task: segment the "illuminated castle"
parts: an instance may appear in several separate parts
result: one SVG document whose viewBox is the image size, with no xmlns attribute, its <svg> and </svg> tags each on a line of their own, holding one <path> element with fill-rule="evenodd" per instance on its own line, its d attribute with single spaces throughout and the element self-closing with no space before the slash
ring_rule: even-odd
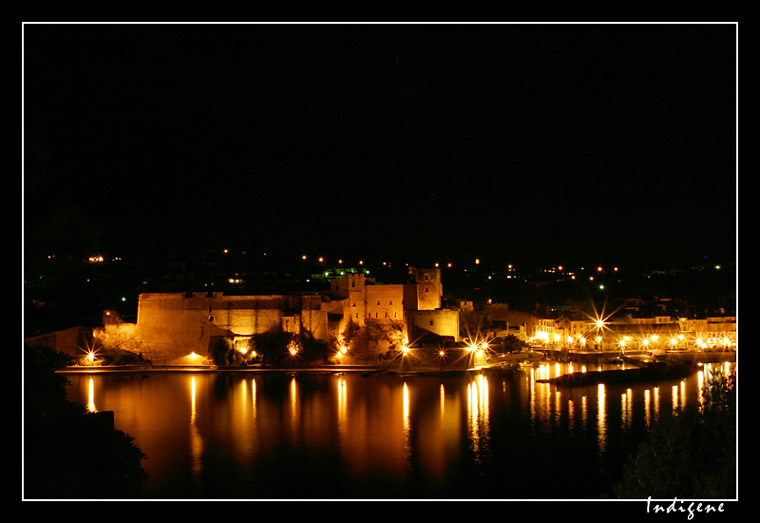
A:
<svg viewBox="0 0 760 523">
<path fill-rule="evenodd" d="M 410 340 L 422 334 L 442 336 L 455 341 L 459 341 L 459 312 L 441 308 L 442 288 L 439 269 L 413 269 L 409 271 L 415 282 L 398 284 L 377 284 L 363 273 L 347 274 L 331 282 L 330 293 L 311 294 L 227 296 L 222 293 L 143 293 L 139 298 L 136 324 L 131 335 L 145 358 L 159 364 L 183 362 L 190 353 L 208 358 L 215 343 L 222 338 L 235 346 L 243 347 L 253 335 L 269 332 L 289 333 L 327 343 L 339 337 L 348 324 L 353 323 L 359 327 L 375 322 L 401 325 Z"/>
</svg>

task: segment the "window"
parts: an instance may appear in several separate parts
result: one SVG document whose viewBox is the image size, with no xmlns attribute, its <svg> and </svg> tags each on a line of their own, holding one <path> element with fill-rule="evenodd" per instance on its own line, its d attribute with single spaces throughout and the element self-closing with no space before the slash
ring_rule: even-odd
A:
<svg viewBox="0 0 760 523">
<path fill-rule="evenodd" d="M 379 300 L 377 300 L 377 305 L 380 305 L 381 303 L 381 301 Z"/>
<path fill-rule="evenodd" d="M 434 325 L 434 321 L 433 320 L 429 320 L 431 321 L 429 322 L 432 327 Z"/>
</svg>

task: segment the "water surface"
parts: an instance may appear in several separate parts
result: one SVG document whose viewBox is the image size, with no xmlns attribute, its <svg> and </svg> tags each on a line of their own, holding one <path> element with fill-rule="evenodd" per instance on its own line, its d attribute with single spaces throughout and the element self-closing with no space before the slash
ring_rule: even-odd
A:
<svg viewBox="0 0 760 523">
<path fill-rule="evenodd" d="M 85 404 L 92 411 L 114 410 L 116 428 L 132 436 L 146 456 L 142 464 L 150 476 L 145 486 L 145 497 L 167 499 L 573 499 L 612 496 L 611 484 L 619 478 L 622 463 L 657 418 L 687 404 L 698 405 L 704 389 L 704 372 L 698 372 L 685 379 L 632 385 L 561 387 L 538 380 L 576 369 L 552 364 L 513 375 L 486 372 L 451 375 L 419 375 L 339 373 L 237 372 L 69 374 L 69 400 Z"/>
</svg>

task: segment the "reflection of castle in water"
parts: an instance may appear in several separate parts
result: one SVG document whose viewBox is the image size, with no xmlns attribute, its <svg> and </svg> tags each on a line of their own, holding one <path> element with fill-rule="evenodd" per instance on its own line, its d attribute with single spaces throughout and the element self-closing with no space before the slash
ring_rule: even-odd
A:
<svg viewBox="0 0 760 523">
<path fill-rule="evenodd" d="M 128 333 L 134 345 L 140 347 L 146 358 L 158 364 L 181 362 L 190 353 L 207 356 L 218 339 L 230 340 L 235 346 L 244 346 L 253 335 L 271 332 L 288 333 L 326 343 L 338 341 L 348 325 L 364 326 L 369 323 L 394 326 L 409 339 L 430 335 L 459 342 L 459 311 L 441 308 L 442 288 L 439 269 L 410 269 L 411 283 L 379 284 L 362 273 L 348 273 L 332 281 L 330 291 L 318 294 L 250 295 L 239 296 L 220 293 L 144 293 L 139 296 L 137 323 L 109 326 Z"/>
<path fill-rule="evenodd" d="M 345 471 L 365 477 L 391 477 L 395 486 L 400 481 L 421 482 L 433 494 L 443 495 L 453 472 L 466 460 L 479 470 L 499 464 L 498 470 L 513 471 L 526 464 L 556 474 L 566 454 L 569 462 L 579 466 L 587 462 L 595 475 L 600 456 L 614 457 L 640 433 L 662 418 L 689 406 L 702 406 L 712 382 L 736 373 L 736 363 L 703 364 L 696 373 L 685 379 L 626 385 L 597 384 L 584 387 L 560 387 L 537 380 L 546 373 L 570 372 L 569 366 L 544 366 L 510 377 L 490 372 L 459 373 L 438 379 L 382 373 L 365 376 L 360 373 L 243 373 L 228 375 L 213 373 L 158 373 L 149 380 L 129 380 L 110 373 L 72 374 L 74 401 L 87 398 L 100 409 L 117 409 L 125 430 L 146 443 L 148 455 L 160 457 L 147 461 L 153 478 L 167 477 L 174 484 L 178 474 L 160 469 L 169 456 L 186 457 L 187 485 L 201 489 L 218 473 L 214 485 L 224 484 L 226 494 L 250 485 L 237 478 L 261 477 L 261 466 L 282 467 L 309 475 L 296 468 L 311 460 L 301 460 L 301 453 L 282 450 L 308 442 L 311 450 L 332 457 L 324 463 L 338 463 L 336 478 Z M 579 481 L 590 471 L 583 469 L 567 475 Z M 221 457 L 232 469 L 212 465 Z M 540 486 L 552 476 L 537 478 Z M 295 454 L 297 462 L 286 461 Z M 519 487 L 522 477 L 513 482 Z"/>
</svg>

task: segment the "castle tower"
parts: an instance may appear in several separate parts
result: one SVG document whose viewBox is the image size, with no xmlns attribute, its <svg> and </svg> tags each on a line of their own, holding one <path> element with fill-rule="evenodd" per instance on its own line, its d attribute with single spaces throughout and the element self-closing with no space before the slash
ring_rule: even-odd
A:
<svg viewBox="0 0 760 523">
<path fill-rule="evenodd" d="M 414 277 L 417 284 L 417 310 L 435 310 L 441 308 L 442 298 L 442 291 L 441 274 L 439 268 L 431 268 L 425 269 L 415 268 L 411 268 L 410 272 L 414 271 Z"/>
<path fill-rule="evenodd" d="M 351 321 L 360 326 L 364 326 L 366 314 L 366 296 L 365 287 L 366 285 L 365 276 L 362 272 L 357 274 L 347 274 L 340 280 L 339 287 L 340 294 L 347 297 L 344 313 L 344 317 L 348 317 Z"/>
</svg>

